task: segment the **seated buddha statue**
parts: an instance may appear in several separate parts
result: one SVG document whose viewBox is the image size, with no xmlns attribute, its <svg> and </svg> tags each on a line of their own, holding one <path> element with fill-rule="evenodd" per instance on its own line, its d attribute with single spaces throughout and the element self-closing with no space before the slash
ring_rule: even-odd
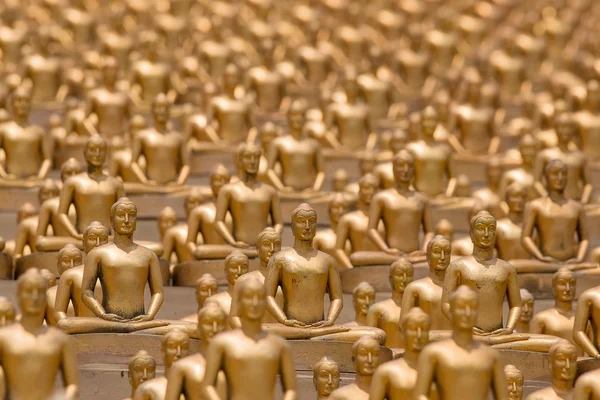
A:
<svg viewBox="0 0 600 400">
<path fill-rule="evenodd" d="M 24 255 L 29 254 L 35 249 L 36 237 L 34 233 L 37 228 L 37 224 L 38 220 L 37 215 L 37 210 L 33 204 L 27 202 L 18 208 L 16 218 L 17 232 L 15 239 L 6 241 L 3 252 L 12 256 L 16 254 Z M 17 240 L 20 236 L 18 250 L 15 254 L 17 247 Z M 11 266 L 11 276 L 12 274 L 12 264 Z"/>
<path fill-rule="evenodd" d="M 218 293 L 218 281 L 212 274 L 206 273 L 201 276 L 196 282 L 195 287 L 195 296 L 198 307 L 198 311 L 190 315 L 184 317 L 180 320 L 185 321 L 198 322 L 198 315 L 203 307 L 207 302 L 210 297 Z"/>
<path fill-rule="evenodd" d="M 506 191 L 509 185 L 515 182 L 519 182 L 527 191 L 527 197 L 530 201 L 538 196 L 534 189 L 533 165 L 537 152 L 537 140 L 530 134 L 525 134 L 519 139 L 518 152 L 519 166 L 515 168 L 503 172 L 500 181 L 497 193 L 501 201 L 505 201 Z M 508 151 L 506 156 L 508 159 Z"/>
<path fill-rule="evenodd" d="M 375 290 L 368 282 L 362 281 L 352 290 L 352 299 L 354 312 L 355 316 L 353 321 L 345 323 L 346 326 L 368 326 L 367 319 L 368 311 L 373 304 L 375 299 Z"/>
<path fill-rule="evenodd" d="M 232 298 L 236 281 L 241 276 L 248 272 L 249 264 L 248 257 L 238 250 L 234 250 L 225 258 L 224 267 L 224 272 L 227 282 L 227 290 L 216 294 L 212 296 L 211 301 L 217 302 L 228 317 L 232 306 Z"/>
<path fill-rule="evenodd" d="M 318 230 L 313 241 L 313 245 L 316 249 L 324 252 L 335 258 L 336 256 L 337 230 L 338 224 L 341 218 L 349 209 L 349 202 L 346 195 L 340 193 L 334 193 L 329 202 L 328 209 L 330 224 L 329 228 Z M 348 255 L 350 250 L 349 250 L 346 245 L 345 250 Z"/>
</svg>

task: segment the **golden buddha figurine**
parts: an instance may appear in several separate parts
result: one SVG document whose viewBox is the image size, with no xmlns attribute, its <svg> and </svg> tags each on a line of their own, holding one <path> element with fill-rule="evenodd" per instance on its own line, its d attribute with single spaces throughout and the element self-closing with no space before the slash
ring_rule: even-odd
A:
<svg viewBox="0 0 600 400">
<path fill-rule="evenodd" d="M 324 252 L 335 258 L 336 256 L 337 229 L 339 221 L 341 218 L 347 211 L 349 207 L 348 197 L 341 193 L 335 193 L 331 198 L 328 205 L 329 218 L 330 222 L 330 228 L 318 230 L 313 241 L 314 248 Z"/>
<path fill-rule="evenodd" d="M 47 269 L 41 269 L 40 272 L 47 282 L 46 299 L 46 308 L 44 320 L 47 325 L 52 326 L 56 325 L 54 318 L 54 308 L 56 297 L 56 292 L 57 288 L 56 283 L 57 279 L 55 274 Z"/>
<path fill-rule="evenodd" d="M 271 227 L 267 227 L 258 235 L 256 248 L 260 264 L 257 270 L 247 273 L 240 274 L 234 282 L 251 279 L 257 279 L 264 283 L 268 273 L 268 264 L 273 255 L 277 253 L 281 250 L 281 234 Z M 239 311 L 235 297 L 231 297 L 231 308 L 228 313 L 229 317 L 229 323 L 233 329 L 241 327 L 239 316 Z M 269 313 L 265 313 L 263 322 L 269 323 L 274 322 L 278 322 Z M 278 292 L 276 296 L 276 300 L 279 306 L 283 306 L 282 293 Z M 233 291 L 232 296 L 236 295 L 235 289 Z"/>
<path fill-rule="evenodd" d="M 584 204 L 589 202 L 592 190 L 592 186 L 589 182 L 585 157 L 583 151 L 570 149 L 569 144 L 573 138 L 576 132 L 576 125 L 570 113 L 562 113 L 556 117 L 555 123 L 555 127 L 558 139 L 558 143 L 557 147 L 545 149 L 539 152 L 535 162 L 534 177 L 536 181 L 536 189 L 540 194 L 544 195 L 548 193 L 542 184 L 546 166 L 553 160 L 558 159 L 562 161 L 567 169 L 565 178 L 567 185 L 564 190 L 564 195 L 569 199 L 577 200 Z"/>
<path fill-rule="evenodd" d="M 267 157 L 268 163 L 268 169 L 267 173 L 269 180 L 278 191 L 302 195 L 297 192 L 319 192 L 322 188 L 325 181 L 325 167 L 320 145 L 316 140 L 306 136 L 304 127 L 306 118 L 306 104 L 300 100 L 295 100 L 288 109 L 289 134 L 275 138 L 271 144 Z M 275 171 L 276 164 L 281 165 L 281 178 Z"/>
<path fill-rule="evenodd" d="M 113 203 L 124 196 L 123 182 L 115 178 L 105 175 L 102 169 L 106 158 L 107 146 L 105 139 L 98 135 L 92 135 L 87 141 L 84 152 L 88 168 L 87 172 L 70 177 L 64 183 L 61 191 L 58 211 L 59 221 L 71 236 L 79 240 L 83 239 L 83 231 L 96 219 L 105 226 L 110 226 L 110 209 Z M 70 221 L 68 212 L 72 204 L 75 209 L 77 218 L 75 225 Z"/>
<path fill-rule="evenodd" d="M 504 373 L 507 385 L 508 393 L 508 400 L 522 400 L 524 385 L 524 377 L 522 372 L 512 364 L 507 364 L 504 368 Z"/>
<path fill-rule="evenodd" d="M 173 255 L 175 255 L 178 262 L 185 262 L 194 260 L 193 254 L 187 245 L 188 231 L 188 227 L 187 223 L 183 223 L 177 224 L 177 217 L 174 209 L 169 206 L 162 210 L 159 216 L 159 228 L 161 235 L 161 241 L 163 249 L 163 253 L 162 258 L 166 260 L 171 261 Z M 192 187 L 185 197 L 184 202 L 184 207 L 186 215 L 188 219 L 192 211 L 198 207 L 204 204 L 204 197 L 201 191 L 198 187 Z"/>
<path fill-rule="evenodd" d="M 521 333 L 530 333 L 531 330 L 530 325 L 533 316 L 534 304 L 535 300 L 533 296 L 527 289 L 522 288 L 520 289 L 521 305 L 522 313 L 515 327 L 515 331 Z"/>
<path fill-rule="evenodd" d="M 403 348 L 403 341 L 400 332 L 400 322 L 401 308 L 406 287 L 413 282 L 414 270 L 413 265 L 404 258 L 401 258 L 391 264 L 389 277 L 392 294 L 391 298 L 374 304 L 369 310 L 367 316 L 367 325 L 382 329 L 386 334 L 386 339 L 385 346 L 389 348 Z"/>
<path fill-rule="evenodd" d="M 198 307 L 198 312 L 187 316 L 181 319 L 181 320 L 185 321 L 198 322 L 198 314 L 208 299 L 212 296 L 218 293 L 219 289 L 217 279 L 212 275 L 208 273 L 204 273 L 196 282 L 195 287 L 195 296 Z"/>
<path fill-rule="evenodd" d="M 454 181 L 450 167 L 451 148 L 444 143 L 439 143 L 435 141 L 434 134 L 438 125 L 438 118 L 437 113 L 430 105 L 422 111 L 421 130 L 421 140 L 409 143 L 405 148 L 414 156 L 414 176 L 415 180 L 413 184 L 416 189 L 425 195 L 431 198 L 444 194 L 450 195 L 453 191 Z"/>
<path fill-rule="evenodd" d="M 227 321 L 227 317 L 222 309 L 217 303 L 209 301 L 200 308 L 195 318 L 197 322 L 197 334 L 200 341 L 200 352 L 195 354 L 190 355 L 174 362 L 171 367 L 167 376 L 167 380 L 166 393 L 163 400 L 179 400 L 181 394 L 190 399 L 197 398 L 202 398 L 201 387 L 204 378 L 206 362 L 204 357 L 207 347 L 216 335 L 226 329 Z M 217 386 L 218 398 L 222 399 L 226 398 L 225 387 L 226 383 L 224 375 L 220 373 L 217 379 Z"/>
<path fill-rule="evenodd" d="M 232 305 L 232 298 L 236 281 L 239 277 L 248 272 L 249 264 L 248 257 L 243 253 L 237 250 L 234 250 L 225 258 L 224 267 L 227 284 L 227 290 L 216 294 L 212 296 L 211 301 L 217 302 L 228 316 L 229 316 Z"/>
<path fill-rule="evenodd" d="M 474 246 L 472 255 L 460 258 L 452 262 L 446 271 L 442 301 L 442 313 L 452 322 L 451 315 L 449 297 L 459 286 L 464 285 L 476 291 L 479 299 L 478 304 L 477 317 L 473 331 L 476 335 L 506 335 L 513 332 L 522 312 L 520 295 L 515 268 L 509 263 L 494 256 L 494 251 L 496 239 L 496 219 L 486 211 L 481 211 L 470 220 L 470 237 Z M 503 323 L 503 302 L 506 297 L 508 301 L 509 311 L 506 327 Z"/>
<path fill-rule="evenodd" d="M 280 211 L 279 198 L 275 189 L 268 185 L 258 182 L 257 177 L 259 161 L 261 153 L 260 148 L 250 142 L 239 145 L 236 158 L 240 180 L 225 184 L 220 191 L 216 202 L 215 221 L 215 231 L 228 243 L 224 245 L 206 245 L 197 248 L 195 254 L 197 258 L 225 258 L 233 248 L 238 248 L 251 257 L 256 257 L 256 251 L 250 247 L 255 246 L 257 236 L 267 225 L 269 217 L 276 231 L 281 232 L 283 227 Z M 231 233 L 226 224 L 226 216 L 229 212 L 232 216 L 233 228 Z"/>
<path fill-rule="evenodd" d="M 11 100 L 11 107 L 13 114 L 13 120 L 0 126 L 0 148 L 4 151 L 5 161 L 0 168 L 0 186 L 11 187 L 24 187 L 36 185 L 40 180 L 45 178 L 51 166 L 52 160 L 52 145 L 46 138 L 43 128 L 29 123 L 29 116 L 31 108 L 31 93 L 29 89 L 21 86 L 12 93 Z"/>
<path fill-rule="evenodd" d="M 425 257 L 422 244 L 427 244 L 433 235 L 432 231 L 431 210 L 428 198 L 423 194 L 411 189 L 411 183 L 415 174 L 415 157 L 406 150 L 402 150 L 394 158 L 393 163 L 394 169 L 395 187 L 377 193 L 372 199 L 369 211 L 369 221 L 367 234 L 379 249 L 381 253 L 372 253 L 367 255 L 364 260 L 353 259 L 354 266 L 366 265 L 389 264 L 401 256 L 405 256 L 412 262 L 423 261 Z M 386 229 L 385 238 L 379 233 L 377 228 L 381 219 Z M 419 244 L 419 235 L 422 227 L 424 233 L 423 242 Z"/>
<path fill-rule="evenodd" d="M 368 106 L 370 117 L 374 126 L 392 116 L 397 106 L 391 106 L 394 103 L 392 85 L 388 80 L 380 78 L 380 74 L 384 61 L 384 55 L 381 50 L 376 47 L 371 47 L 369 50 L 370 69 L 357 76 L 357 83 L 359 87 L 360 95 Z"/>
<path fill-rule="evenodd" d="M 14 304 L 4 296 L 0 296 L 0 328 L 13 324 L 16 320 L 17 313 Z"/>
<path fill-rule="evenodd" d="M 508 214 L 504 218 L 497 220 L 496 243 L 496 248 L 498 255 L 501 259 L 509 260 L 518 271 L 527 266 L 531 257 L 529 253 L 524 247 L 521 240 L 522 232 L 523 215 L 527 199 L 527 192 L 524 186 L 517 182 L 513 182 L 506 190 L 506 202 L 508 210 Z"/>
<path fill-rule="evenodd" d="M 379 365 L 379 355 L 381 346 L 376 340 L 371 337 L 366 336 L 361 338 L 352 345 L 352 359 L 354 363 L 356 371 L 356 375 L 354 383 L 342 387 L 332 392 L 328 399 L 332 400 L 366 400 L 370 398 L 369 394 L 374 373 Z"/>
<path fill-rule="evenodd" d="M 262 63 L 248 71 L 248 77 L 250 94 L 255 98 L 255 102 L 259 110 L 266 113 L 274 113 L 284 110 L 289 103 L 289 99 L 286 98 L 286 81 L 284 76 L 276 69 L 274 57 L 274 52 L 277 50 L 275 44 L 271 38 L 261 40 L 258 47 L 262 57 Z"/>
<path fill-rule="evenodd" d="M 552 386 L 534 392 L 527 396 L 525 400 L 537 400 L 541 399 L 556 400 L 568 400 L 573 398 L 573 384 L 577 370 L 577 349 L 574 345 L 567 341 L 560 341 L 551 347 L 548 352 L 549 358 L 550 369 L 552 376 Z"/>
<path fill-rule="evenodd" d="M 93 90 L 88 96 L 85 115 L 86 119 L 85 125 L 90 133 L 99 133 L 108 139 L 125 134 L 127 124 L 132 115 L 132 104 L 128 95 L 117 88 L 118 65 L 116 59 L 112 57 L 106 57 L 103 59 L 102 72 L 103 85 Z"/>
<path fill-rule="evenodd" d="M 480 202 L 480 206 L 484 209 L 488 210 L 495 218 L 499 219 L 503 217 L 505 213 L 501 206 L 501 199 L 498 193 L 500 180 L 502 172 L 502 167 L 499 158 L 493 156 L 488 159 L 486 166 L 486 176 L 487 186 L 477 190 L 470 195 L 475 199 Z"/>
<path fill-rule="evenodd" d="M 38 43 L 37 50 L 23 60 L 22 65 L 24 72 L 23 84 L 28 84 L 31 88 L 31 100 L 36 103 L 43 103 L 63 100 L 66 94 L 65 87 L 61 81 L 62 64 L 60 59 L 50 54 L 51 43 L 53 39 L 53 28 L 46 26 L 38 30 Z"/>
<path fill-rule="evenodd" d="M 566 197 L 566 189 L 569 183 L 568 165 L 560 159 L 554 159 L 543 168 L 548 186 L 548 195 L 530 202 L 526 205 L 523 217 L 522 244 L 527 251 L 544 266 L 562 264 L 577 264 L 583 262 L 588 250 L 588 237 L 585 222 L 585 216 L 582 204 L 576 199 L 570 199 Z M 534 234 L 537 234 L 539 245 L 534 240 Z"/>
<path fill-rule="evenodd" d="M 417 368 L 417 380 L 414 391 L 414 398 L 421 400 L 430 398 L 431 392 L 431 385 L 435 382 L 438 391 L 443 399 L 449 400 L 460 399 L 485 399 L 491 390 L 495 399 L 508 399 L 508 392 L 503 370 L 504 364 L 498 351 L 474 340 L 473 333 L 481 317 L 482 307 L 479 303 L 479 295 L 467 286 L 461 285 L 449 295 L 449 310 L 447 314 L 452 324 L 452 337 L 430 344 L 424 348 L 420 355 Z"/>
<path fill-rule="evenodd" d="M 354 320 L 343 325 L 358 326 L 367 326 L 367 315 L 370 308 L 373 304 L 375 299 L 375 289 L 367 282 L 362 281 L 353 289 L 352 293 L 353 307 L 355 312 L 355 316 Z"/>
<path fill-rule="evenodd" d="M 600 397 L 600 387 L 599 389 L 598 384 L 600 377 L 600 369 L 594 369 L 583 374 L 578 377 L 575 383 L 573 395 L 573 399 L 578 400 L 594 400 Z"/>
<path fill-rule="evenodd" d="M 154 98 L 152 105 L 153 127 L 139 132 L 133 137 L 132 146 L 132 158 L 131 167 L 140 182 L 144 185 L 154 187 L 160 191 L 162 186 L 182 186 L 188 178 L 190 171 L 188 150 L 184 136 L 179 132 L 172 130 L 168 125 L 170 117 L 170 103 L 165 94 L 159 94 Z M 146 161 L 146 170 L 144 174 L 138 163 L 138 159 L 143 155 Z"/>
<path fill-rule="evenodd" d="M 258 280 L 252 279 L 240 283 L 234 288 L 238 292 L 236 296 L 240 312 L 241 328 L 221 333 L 212 339 L 205 352 L 206 364 L 204 378 L 202 384 L 202 393 L 207 399 L 216 400 L 220 398 L 216 388 L 218 372 L 222 369 L 227 377 L 227 390 L 229 397 L 237 399 L 273 399 L 274 395 L 276 379 L 280 376 L 283 387 L 283 399 L 296 399 L 296 380 L 290 346 L 285 340 L 274 334 L 268 333 L 262 330 L 261 324 L 267 305 L 267 295 L 264 285 Z"/>
<path fill-rule="evenodd" d="M 17 225 L 17 232 L 15 240 L 10 240 L 5 242 L 4 252 L 14 257 L 17 256 L 29 254 L 33 251 L 35 251 L 35 237 L 34 232 L 37 228 L 37 210 L 31 203 L 27 202 L 18 208 L 16 221 Z"/>
<path fill-rule="evenodd" d="M 600 287 L 595 287 L 585 291 L 579 296 L 576 307 L 573 331 L 573 339 L 580 349 L 584 351 L 591 357 L 596 358 L 600 358 L 600 344 L 598 328 L 598 321 L 600 321 Z"/>
<path fill-rule="evenodd" d="M 427 245 L 427 262 L 429 266 L 429 276 L 412 282 L 407 285 L 402 298 L 401 313 L 399 320 L 403 322 L 407 313 L 415 307 L 418 307 L 427 314 L 430 318 L 431 329 L 438 330 L 450 329 L 451 325 L 450 322 L 442 312 L 441 308 L 443 287 L 446 271 L 450 263 L 451 253 L 451 242 L 443 236 L 439 235 L 433 238 Z"/>
<path fill-rule="evenodd" d="M 585 109 L 574 114 L 574 118 L 576 122 L 581 142 L 581 148 L 586 157 L 591 161 L 597 161 L 600 157 L 600 149 L 599 145 L 600 135 L 600 85 L 598 81 L 592 80 L 586 85 L 586 96 Z"/>
<path fill-rule="evenodd" d="M 138 386 L 132 400 L 161 400 L 165 399 L 167 387 L 167 378 L 170 374 L 171 367 L 177 361 L 188 356 L 190 339 L 187 333 L 176 328 L 169 331 L 162 337 L 161 346 L 161 353 L 163 357 L 164 367 L 164 375 L 153 379 L 147 380 Z"/>
<path fill-rule="evenodd" d="M 324 400 L 328 399 L 332 392 L 339 388 L 340 374 L 340 368 L 337 362 L 327 356 L 325 356 L 313 365 L 313 381 L 317 394 L 317 400 Z"/>
<path fill-rule="evenodd" d="M 3 327 L 0 331 L 0 365 L 3 371 L 3 377 L 0 381 L 0 394 L 5 398 L 9 393 L 11 398 L 20 399 L 46 399 L 52 396 L 55 390 L 55 381 L 60 370 L 64 384 L 64 399 L 77 399 L 79 394 L 79 388 L 75 349 L 72 340 L 64 333 L 54 327 L 44 326 L 43 322 L 46 308 L 46 298 L 47 282 L 38 269 L 33 268 L 28 270 L 17 280 L 17 297 L 21 314 L 20 322 Z"/>
<path fill-rule="evenodd" d="M 402 334 L 405 348 L 403 356 L 395 360 L 380 365 L 375 371 L 372 380 L 369 400 L 385 400 L 383 399 L 396 400 L 413 398 L 414 391 L 417 378 L 417 364 L 419 355 L 423 349 L 429 342 L 429 332 L 431 325 L 431 320 L 428 314 L 418 307 L 413 307 L 400 320 Z M 431 398 L 436 398 L 432 393 Z"/>
<path fill-rule="evenodd" d="M 124 399 L 125 400 L 134 400 L 137 389 L 140 385 L 149 380 L 154 379 L 156 371 L 156 362 L 153 357 L 144 350 L 140 350 L 129 360 L 128 369 L 128 377 L 131 387 L 131 397 Z"/>
<path fill-rule="evenodd" d="M 360 258 L 358 252 L 375 252 L 379 250 L 374 243 L 369 237 L 367 233 L 369 225 L 369 210 L 372 200 L 378 189 L 379 185 L 378 179 L 373 174 L 365 174 L 359 181 L 359 188 L 358 201 L 355 210 L 342 215 L 337 226 L 336 234 L 335 257 L 341 268 L 349 269 L 353 267 L 352 262 L 353 256 L 348 257 L 347 250 L 347 242 L 350 243 L 351 252 Z"/>
</svg>

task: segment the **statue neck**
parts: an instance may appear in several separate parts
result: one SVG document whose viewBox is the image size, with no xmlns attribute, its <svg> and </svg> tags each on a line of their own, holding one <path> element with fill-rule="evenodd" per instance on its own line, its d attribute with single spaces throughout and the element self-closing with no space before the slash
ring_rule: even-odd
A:
<svg viewBox="0 0 600 400">
<path fill-rule="evenodd" d="M 336 232 L 337 232 L 338 221 L 335 221 L 331 220 L 330 223 L 331 230 L 335 233 Z"/>
<path fill-rule="evenodd" d="M 419 353 L 411 350 L 406 349 L 404 353 L 403 358 L 406 362 L 411 368 L 416 369 L 418 361 Z"/>
<path fill-rule="evenodd" d="M 364 201 L 359 201 L 359 202 L 357 205 L 357 209 L 363 212 L 364 214 L 368 216 L 369 209 L 370 205 L 370 203 L 362 202 Z"/>
<path fill-rule="evenodd" d="M 99 167 L 88 164 L 88 175 L 92 177 L 98 177 L 103 175 L 102 168 L 102 166 Z"/>
<path fill-rule="evenodd" d="M 13 121 L 19 125 L 20 127 L 24 128 L 28 126 L 28 115 L 24 115 L 14 114 L 13 119 Z"/>
<path fill-rule="evenodd" d="M 557 147 L 564 152 L 567 152 L 569 150 L 568 147 L 569 142 L 568 141 L 566 142 L 560 140 L 558 141 L 558 145 Z"/>
<path fill-rule="evenodd" d="M 252 174 L 245 172 L 244 171 L 242 180 L 248 185 L 253 185 L 257 183 L 257 174 Z"/>
<path fill-rule="evenodd" d="M 265 261 L 261 259 L 260 262 L 259 271 L 262 275 L 266 277 L 267 273 L 268 260 L 266 261 Z"/>
<path fill-rule="evenodd" d="M 32 334 L 36 336 L 42 326 L 44 318 L 44 314 L 43 312 L 39 314 L 29 314 L 23 313 L 21 319 L 20 324 L 22 325 L 23 329 Z"/>
<path fill-rule="evenodd" d="M 401 305 L 404 292 L 393 291 L 391 299 L 399 306 Z"/>
<path fill-rule="evenodd" d="M 289 129 L 290 134 L 294 139 L 298 140 L 302 139 L 302 129 L 298 130 L 290 127 L 290 131 Z"/>
<path fill-rule="evenodd" d="M 495 193 L 497 193 L 499 188 L 499 180 L 495 179 L 493 180 L 488 180 L 488 188 Z"/>
<path fill-rule="evenodd" d="M 452 333 L 452 337 L 456 344 L 464 348 L 470 348 L 472 344 L 473 340 L 472 334 L 472 329 L 458 329 L 454 328 Z"/>
<path fill-rule="evenodd" d="M 445 270 L 436 270 L 432 268 L 431 268 L 429 272 L 429 277 L 433 282 L 435 284 L 438 286 L 443 287 L 443 285 L 445 277 Z"/>
<path fill-rule="evenodd" d="M 528 321 L 523 321 L 519 320 L 516 325 L 516 331 L 520 333 L 529 333 L 530 329 L 530 322 Z"/>
<path fill-rule="evenodd" d="M 227 293 L 231 296 L 233 297 L 234 288 L 235 284 L 235 282 L 232 284 L 228 284 L 227 289 Z"/>
<path fill-rule="evenodd" d="M 355 322 L 360 326 L 367 326 L 366 315 L 355 313 Z"/>
<path fill-rule="evenodd" d="M 522 222 L 523 216 L 523 212 L 516 212 L 511 210 L 508 215 L 509 220 L 517 225 L 520 225 Z"/>
<path fill-rule="evenodd" d="M 368 393 L 369 393 L 372 379 L 372 375 L 367 375 L 357 374 L 356 376 L 355 383 L 360 389 Z"/>
<path fill-rule="evenodd" d="M 161 133 L 165 133 L 167 129 L 167 123 L 160 122 L 155 119 L 154 122 L 154 127 L 157 132 Z"/>
<path fill-rule="evenodd" d="M 120 248 L 124 247 L 128 247 L 132 245 L 133 243 L 133 235 L 122 235 L 115 231 L 113 241 L 116 246 Z"/>
<path fill-rule="evenodd" d="M 410 186 L 410 182 L 396 182 L 396 186 L 395 184 L 396 190 L 400 193 L 405 193 L 409 191 Z"/>
<path fill-rule="evenodd" d="M 559 312 L 564 313 L 568 313 L 572 311 L 573 309 L 573 302 L 571 301 L 563 301 L 556 299 L 555 302 L 555 307 Z"/>
<path fill-rule="evenodd" d="M 245 335 L 252 339 L 255 339 L 262 333 L 261 320 L 251 320 L 244 316 L 241 316 L 241 328 Z"/>
<path fill-rule="evenodd" d="M 494 252 L 494 248 L 486 249 L 481 248 L 476 245 L 474 245 L 473 252 L 472 254 L 475 258 L 486 261 L 487 260 L 491 260 L 493 257 Z"/>
<path fill-rule="evenodd" d="M 313 250 L 312 239 L 310 240 L 305 240 L 295 239 L 294 242 L 294 249 L 300 253 L 308 253 L 312 251 Z"/>
<path fill-rule="evenodd" d="M 548 196 L 553 202 L 560 202 L 565 200 L 564 191 L 564 190 L 559 191 L 555 190 L 550 190 Z"/>
<path fill-rule="evenodd" d="M 552 383 L 552 388 L 557 392 L 559 392 L 556 394 L 567 394 L 572 392 L 572 381 L 570 380 L 558 380 L 554 379 Z M 567 398 L 562 396 L 561 396 L 561 398 Z"/>
</svg>

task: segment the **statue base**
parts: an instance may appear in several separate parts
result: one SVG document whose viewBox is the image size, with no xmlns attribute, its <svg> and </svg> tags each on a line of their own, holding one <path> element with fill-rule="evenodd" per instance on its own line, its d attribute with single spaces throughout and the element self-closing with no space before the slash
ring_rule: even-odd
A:
<svg viewBox="0 0 600 400">
<path fill-rule="evenodd" d="M 332 174 L 338 169 L 345 170 L 348 176 L 350 182 L 352 182 L 359 179 L 361 175 L 359 163 L 359 156 L 330 149 L 323 149 L 322 153 L 325 161 L 325 170 Z"/>
<path fill-rule="evenodd" d="M 84 154 L 85 145 L 88 139 L 87 137 L 76 137 L 72 139 L 68 137 L 64 142 L 59 144 L 54 153 L 53 158 L 53 163 L 55 167 L 59 169 L 65 161 L 66 161 L 70 158 L 74 158 L 82 164 L 80 165 L 86 165 Z"/>
<path fill-rule="evenodd" d="M 389 281 L 390 267 L 389 265 L 378 265 L 376 266 L 368 266 L 356 267 L 349 269 L 340 270 L 340 276 L 342 284 L 342 289 L 344 293 L 351 293 L 358 284 L 364 281 L 368 282 L 374 287 L 376 292 L 392 292 Z M 420 279 L 429 276 L 429 267 L 426 262 L 414 264 L 414 280 Z"/>
<path fill-rule="evenodd" d="M 12 257 L 9 255 L 5 253 L 0 253 L 0 280 L 8 280 L 12 279 L 13 273 L 13 264 Z"/>
<path fill-rule="evenodd" d="M 290 219 L 293 211 L 296 207 L 302 203 L 309 203 L 315 210 L 319 218 L 318 224 L 329 227 L 330 221 L 328 207 L 329 209 L 329 204 L 332 194 L 323 192 L 309 193 L 300 192 L 298 193 L 292 193 L 280 192 L 279 194 L 280 200 L 281 214 L 285 219 L 285 225 L 292 223 Z"/>
<path fill-rule="evenodd" d="M 469 212 L 475 204 L 475 199 L 471 198 L 440 198 L 431 200 L 431 205 L 432 221 L 440 221 L 441 219 L 445 219 L 449 221 L 454 229 L 455 234 L 465 233 L 469 233 L 469 220 L 468 218 Z"/>
<path fill-rule="evenodd" d="M 196 281 L 205 273 L 209 273 L 217 279 L 220 285 L 226 285 L 227 282 L 224 270 L 224 266 L 225 260 L 221 258 L 219 259 L 199 260 L 177 264 L 173 269 L 172 280 L 173 278 L 173 286 L 189 286 L 193 287 L 196 285 Z M 257 258 L 249 258 L 249 271 L 253 271 L 258 269 L 260 265 L 260 260 Z"/>
<path fill-rule="evenodd" d="M 28 202 L 34 205 L 38 205 L 38 197 L 39 187 L 44 181 L 31 181 L 30 187 L 25 187 L 9 180 L 1 180 L 0 186 L 0 211 L 16 211 L 24 204 Z M 13 185 L 15 187 L 8 187 Z"/>
<path fill-rule="evenodd" d="M 552 283 L 553 272 L 547 272 L 545 273 L 539 272 L 533 273 L 519 273 L 518 276 L 519 287 L 526 289 L 533 295 L 535 299 L 554 299 Z M 586 290 L 600 285 L 600 268 L 593 268 L 595 269 L 584 270 L 575 272 L 577 277 L 576 298 Z"/>
<path fill-rule="evenodd" d="M 235 163 L 235 158 L 237 146 L 233 144 L 229 146 L 219 146 L 215 144 L 206 142 L 192 142 L 192 151 L 190 159 L 190 168 L 191 174 L 198 175 L 209 176 L 215 165 L 222 164 L 232 172 L 236 170 Z"/>
<path fill-rule="evenodd" d="M 125 183 L 125 191 L 130 199 L 135 203 L 138 211 L 138 218 L 147 219 L 157 219 L 162 209 L 168 206 L 172 207 L 175 211 L 178 218 L 185 219 L 184 198 L 187 193 L 188 188 L 181 186 L 174 187 L 160 186 L 155 187 L 147 186 L 137 183 Z"/>
</svg>

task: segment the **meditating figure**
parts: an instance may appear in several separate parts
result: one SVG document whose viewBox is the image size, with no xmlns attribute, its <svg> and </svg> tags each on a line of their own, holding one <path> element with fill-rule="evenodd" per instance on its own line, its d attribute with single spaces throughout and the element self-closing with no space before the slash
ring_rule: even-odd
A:
<svg viewBox="0 0 600 400">
<path fill-rule="evenodd" d="M 332 392 L 339 388 L 340 374 L 340 368 L 337 362 L 327 356 L 325 356 L 313 365 L 313 381 L 317 394 L 317 400 L 324 400 L 328 399 Z"/>
<path fill-rule="evenodd" d="M 314 248 L 325 253 L 326 253 L 335 258 L 336 257 L 337 229 L 341 217 L 348 211 L 349 203 L 348 197 L 341 193 L 334 193 L 329 202 L 328 208 L 330 223 L 330 228 L 322 229 L 318 230 L 313 241 Z M 350 250 L 347 245 L 344 250 L 348 254 Z"/>
<path fill-rule="evenodd" d="M 533 296 L 527 289 L 522 288 L 520 289 L 521 305 L 522 313 L 515 327 L 515 331 L 521 333 L 528 333 L 531 331 L 530 326 L 531 319 L 532 321 L 535 300 Z"/>
<path fill-rule="evenodd" d="M 367 315 L 370 308 L 373 304 L 375 299 L 375 289 L 367 282 L 360 282 L 353 290 L 352 294 L 353 306 L 355 312 L 355 316 L 354 320 L 343 325 L 358 326 L 367 326 Z"/>
<path fill-rule="evenodd" d="M 574 345 L 567 341 L 561 341 L 552 346 L 548 352 L 550 368 L 552 379 L 552 386 L 538 390 L 527 396 L 525 400 L 566 400 L 573 399 L 573 384 L 577 370 L 577 349 Z"/>
<path fill-rule="evenodd" d="M 239 277 L 248 272 L 249 264 L 248 257 L 240 251 L 235 250 L 225 258 L 224 267 L 224 272 L 227 282 L 227 290 L 216 294 L 212 296 L 211 301 L 217 302 L 228 316 L 232 305 L 232 298 L 236 281 Z"/>
<path fill-rule="evenodd" d="M 134 400 L 137 389 L 141 384 L 149 380 L 154 379 L 156 371 L 156 360 L 144 350 L 140 350 L 129 360 L 128 369 L 128 377 L 131 388 L 131 396 L 123 400 Z"/>
<path fill-rule="evenodd" d="M 196 282 L 195 289 L 195 296 L 198 307 L 198 312 L 187 316 L 181 319 L 181 320 L 185 321 L 198 322 L 198 313 L 202 308 L 208 299 L 212 296 L 218 293 L 219 288 L 217 279 L 212 275 L 208 273 L 204 273 Z"/>
</svg>

